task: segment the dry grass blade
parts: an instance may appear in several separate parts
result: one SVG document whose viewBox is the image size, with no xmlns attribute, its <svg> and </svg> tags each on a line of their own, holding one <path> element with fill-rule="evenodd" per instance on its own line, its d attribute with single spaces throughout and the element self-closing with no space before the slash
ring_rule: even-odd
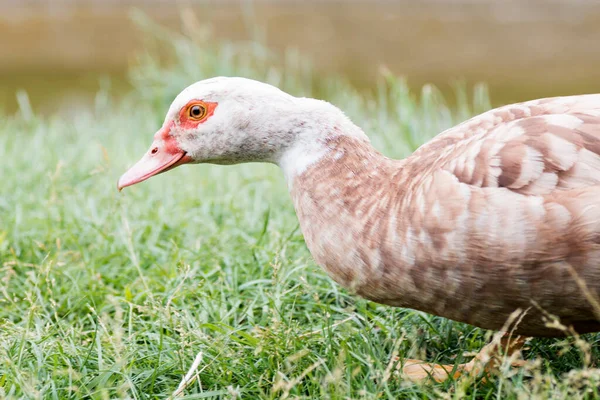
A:
<svg viewBox="0 0 600 400">
<path fill-rule="evenodd" d="M 173 393 L 169 399 L 173 399 L 182 395 L 184 391 L 188 386 L 192 384 L 195 379 L 199 379 L 198 372 L 198 368 L 203 359 L 203 353 L 199 352 L 196 356 L 192 365 L 182 380 L 177 388 Z"/>
</svg>

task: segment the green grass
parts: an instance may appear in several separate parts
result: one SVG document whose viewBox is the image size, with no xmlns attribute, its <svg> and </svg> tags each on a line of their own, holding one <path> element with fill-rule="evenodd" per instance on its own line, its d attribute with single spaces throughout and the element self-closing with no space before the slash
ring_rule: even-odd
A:
<svg viewBox="0 0 600 400">
<path fill-rule="evenodd" d="M 69 398 L 165 398 L 173 393 L 199 353 L 203 353 L 196 378 L 183 392 L 183 398 L 330 398 L 334 399 L 455 398 L 598 398 L 598 335 L 590 335 L 578 346 L 574 340 L 532 340 L 525 357 L 531 361 L 526 368 L 485 379 L 479 377 L 434 384 L 413 385 L 394 373 L 394 355 L 452 363 L 468 360 L 465 353 L 478 351 L 489 339 L 489 332 L 415 311 L 386 307 L 352 296 L 335 284 L 312 260 L 306 248 L 280 171 L 268 165 L 182 167 L 118 194 L 115 185 L 119 175 L 145 152 L 173 96 L 190 82 L 215 75 L 240 75 L 267 81 L 297 95 L 312 95 L 333 101 L 369 133 L 376 147 L 389 156 L 402 157 L 439 131 L 490 107 L 484 88 L 478 86 L 469 97 L 460 87 L 451 111 L 434 88 L 428 86 L 417 96 L 410 93 L 402 80 L 386 74 L 371 93 L 359 93 L 340 77 L 322 76 L 293 51 L 278 59 L 260 44 L 215 43 L 206 33 L 188 25 L 186 37 L 162 31 L 149 39 L 148 48 L 160 46 L 171 48 L 170 63 L 158 63 L 152 50 L 142 54 L 130 75 L 136 89 L 119 102 L 102 92 L 98 94 L 94 109 L 61 117 L 40 117 L 28 111 L 25 98 L 19 115 L 0 117 L 0 353 L 0 397 L 64 399 Z"/>
</svg>

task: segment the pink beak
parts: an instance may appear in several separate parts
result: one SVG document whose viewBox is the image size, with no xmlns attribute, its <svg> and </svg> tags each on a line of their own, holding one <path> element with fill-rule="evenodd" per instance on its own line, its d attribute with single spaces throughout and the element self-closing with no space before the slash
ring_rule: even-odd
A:
<svg viewBox="0 0 600 400">
<path fill-rule="evenodd" d="M 172 137 L 167 135 L 162 135 L 159 131 L 150 149 L 141 159 L 126 172 L 122 175 L 118 181 L 117 187 L 119 191 L 128 186 L 144 181 L 149 178 L 172 169 L 178 166 L 192 161 L 185 151 L 179 149 Z"/>
</svg>

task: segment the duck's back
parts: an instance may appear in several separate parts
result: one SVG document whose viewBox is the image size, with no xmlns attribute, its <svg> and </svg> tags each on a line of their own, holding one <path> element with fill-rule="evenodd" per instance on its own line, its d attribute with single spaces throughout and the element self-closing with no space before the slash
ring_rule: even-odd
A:
<svg viewBox="0 0 600 400">
<path fill-rule="evenodd" d="M 329 154 L 293 182 L 292 193 L 305 238 L 314 257 L 335 279 L 366 297 L 383 303 L 413 308 L 490 329 L 501 329 L 514 309 L 528 310 L 515 331 L 524 335 L 553 336 L 562 332 L 545 326 L 544 313 L 557 315 L 565 325 L 572 325 L 579 333 L 600 330 L 598 299 L 600 292 L 600 94 L 540 100 L 504 107 L 485 113 L 439 135 L 404 161 L 393 161 L 381 156 L 366 143 L 341 136 L 331 141 Z"/>
</svg>

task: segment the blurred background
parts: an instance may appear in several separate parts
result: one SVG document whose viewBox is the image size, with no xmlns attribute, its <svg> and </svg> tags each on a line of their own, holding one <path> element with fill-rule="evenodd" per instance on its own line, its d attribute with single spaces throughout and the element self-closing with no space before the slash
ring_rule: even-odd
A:
<svg viewBox="0 0 600 400">
<path fill-rule="evenodd" d="M 89 104 L 101 86 L 108 86 L 116 96 L 128 90 L 127 68 L 144 49 L 144 35 L 132 17 L 132 8 L 140 11 L 151 19 L 175 31 L 181 30 L 185 21 L 210 29 L 215 41 L 258 41 L 277 51 L 293 48 L 312 61 L 322 74 L 341 73 L 361 88 L 370 88 L 384 69 L 406 77 L 410 86 L 416 88 L 427 82 L 434 83 L 447 93 L 453 82 L 488 83 L 493 105 L 546 96 L 600 92 L 600 0 L 366 0 L 328 1 L 261 0 L 249 1 L 217 0 L 213 1 L 119 0 L 0 0 L 0 108 L 13 113 L 18 107 L 16 92 L 26 91 L 35 111 L 42 113 L 65 112 Z"/>
</svg>

